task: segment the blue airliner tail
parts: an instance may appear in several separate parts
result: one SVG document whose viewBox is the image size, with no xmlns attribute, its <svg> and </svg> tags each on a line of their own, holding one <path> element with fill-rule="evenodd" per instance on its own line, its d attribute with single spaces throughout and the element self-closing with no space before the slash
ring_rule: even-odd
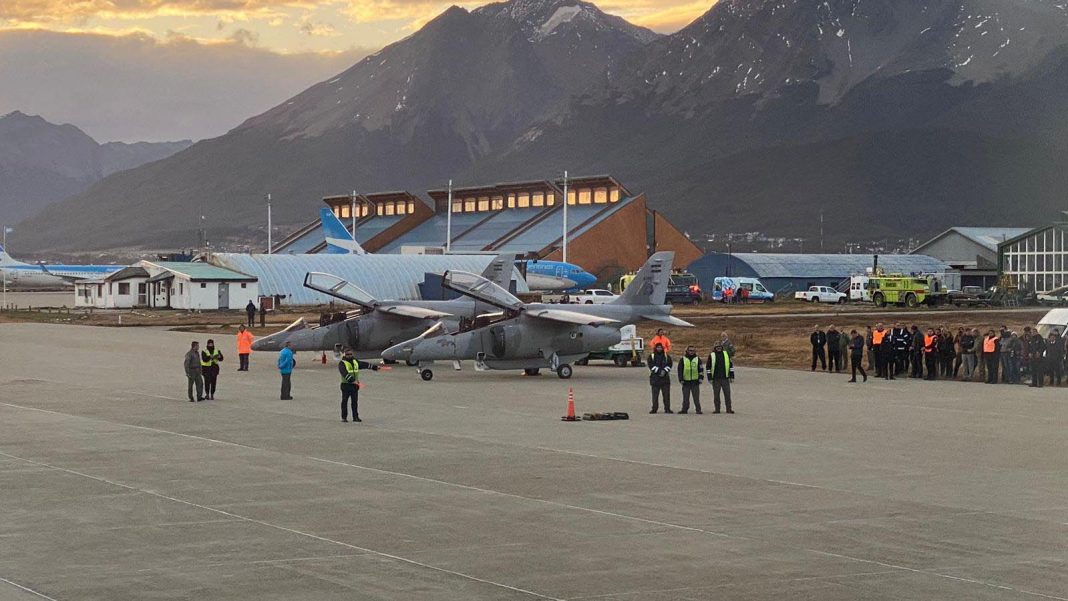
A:
<svg viewBox="0 0 1068 601">
<path fill-rule="evenodd" d="M 0 266 L 8 266 L 25 265 L 27 264 L 18 261 L 11 257 L 6 251 L 2 245 L 0 245 Z"/>
<path fill-rule="evenodd" d="M 322 228 L 328 254 L 366 254 L 365 250 L 359 245 L 348 230 L 329 208 L 323 207 L 320 211 Z"/>
</svg>

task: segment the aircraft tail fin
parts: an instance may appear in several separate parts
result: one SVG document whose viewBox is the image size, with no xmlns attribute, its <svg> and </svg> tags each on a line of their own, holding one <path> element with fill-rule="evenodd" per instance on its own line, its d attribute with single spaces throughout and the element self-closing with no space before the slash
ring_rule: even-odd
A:
<svg viewBox="0 0 1068 601">
<path fill-rule="evenodd" d="M 367 254 L 344 225 L 329 208 L 323 207 L 320 211 L 323 234 L 330 254 Z"/>
<path fill-rule="evenodd" d="M 0 245 L 0 266 L 6 266 L 25 265 L 25 263 L 20 262 L 11 257 L 6 251 L 2 245 Z"/>
<path fill-rule="evenodd" d="M 630 305 L 663 305 L 666 298 L 674 256 L 674 251 L 661 251 L 653 254 L 642 267 L 620 297 L 614 300 L 613 304 Z"/>
<path fill-rule="evenodd" d="M 515 254 L 501 254 L 494 258 L 481 274 L 483 277 L 504 289 L 509 290 L 515 267 Z"/>
</svg>

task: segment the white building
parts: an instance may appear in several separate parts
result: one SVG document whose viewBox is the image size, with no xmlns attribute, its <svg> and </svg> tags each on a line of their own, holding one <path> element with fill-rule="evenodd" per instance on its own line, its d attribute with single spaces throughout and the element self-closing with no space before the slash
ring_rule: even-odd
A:
<svg viewBox="0 0 1068 601">
<path fill-rule="evenodd" d="M 203 310 L 243 309 L 249 301 L 258 304 L 258 281 L 255 277 L 206 263 L 192 262 L 157 262 L 143 261 L 139 264 L 152 275 L 147 281 L 149 306 L 156 308 Z"/>
<path fill-rule="evenodd" d="M 75 306 L 107 309 L 144 307 L 198 310 L 243 309 L 250 300 L 258 305 L 258 280 L 253 276 L 204 263 L 143 261 L 101 279 L 80 281 L 75 284 Z"/>
<path fill-rule="evenodd" d="M 139 265 L 135 265 L 121 270 L 100 279 L 80 281 L 75 284 L 75 307 L 112 308 L 148 307 L 147 281 L 150 277 L 149 272 Z"/>
</svg>

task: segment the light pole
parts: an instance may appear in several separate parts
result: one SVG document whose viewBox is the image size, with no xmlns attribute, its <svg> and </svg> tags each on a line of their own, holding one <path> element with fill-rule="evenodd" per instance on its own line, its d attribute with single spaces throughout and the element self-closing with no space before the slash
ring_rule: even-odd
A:
<svg viewBox="0 0 1068 601">
<path fill-rule="evenodd" d="M 356 209 L 356 192 L 357 191 L 353 190 L 350 197 L 351 203 L 352 236 L 353 240 L 355 240 L 356 232 L 356 224 L 357 220 Z M 352 248 L 351 253 L 355 254 L 355 244 Z"/>
<path fill-rule="evenodd" d="M 446 253 L 451 252 L 451 227 L 453 207 L 453 192 L 452 190 L 453 182 L 450 178 L 448 182 L 447 218 L 447 226 L 445 250 Z"/>
<path fill-rule="evenodd" d="M 562 249 L 562 260 L 565 264 L 568 260 L 567 240 L 568 234 L 568 173 L 565 169 L 564 173 L 563 190 L 563 226 Z"/>
<path fill-rule="evenodd" d="M 267 254 L 273 254 L 272 222 L 271 194 L 269 192 L 266 197 L 267 203 L 267 223 L 268 245 Z"/>
<path fill-rule="evenodd" d="M 3 293 L 2 308 L 6 310 L 7 306 L 6 296 L 7 288 L 7 273 L 6 269 L 0 268 L 2 272 L 3 286 Z M 5 225 L 3 228 L 3 251 L 7 253 L 7 246 L 6 237 L 8 233 L 14 230 Z"/>
</svg>

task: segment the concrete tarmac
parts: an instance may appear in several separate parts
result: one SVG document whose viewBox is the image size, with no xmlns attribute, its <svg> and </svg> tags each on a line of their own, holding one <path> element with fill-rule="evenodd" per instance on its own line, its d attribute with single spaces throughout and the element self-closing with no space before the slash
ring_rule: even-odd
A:
<svg viewBox="0 0 1068 601">
<path fill-rule="evenodd" d="M 194 335 L 146 330 L 4 323 L 0 338 L 0 600 L 108 600 L 140 599 L 297 600 L 782 600 L 973 600 L 1068 599 L 1068 390 L 909 380 L 848 385 L 845 375 L 739 368 L 734 415 L 711 415 L 711 387 L 703 387 L 704 415 L 648 415 L 648 377 L 642 368 L 578 367 L 572 380 L 438 367 L 430 384 L 406 368 L 364 375 L 360 424 L 340 422 L 337 366 L 300 353 L 292 401 L 279 401 L 274 355 L 254 354 L 251 373 L 237 373 L 233 338 L 216 337 L 226 356 L 216 401 L 186 403 L 182 357 Z M 631 421 L 562 423 L 568 387 L 574 387 L 579 411 L 629 411 Z"/>
</svg>

